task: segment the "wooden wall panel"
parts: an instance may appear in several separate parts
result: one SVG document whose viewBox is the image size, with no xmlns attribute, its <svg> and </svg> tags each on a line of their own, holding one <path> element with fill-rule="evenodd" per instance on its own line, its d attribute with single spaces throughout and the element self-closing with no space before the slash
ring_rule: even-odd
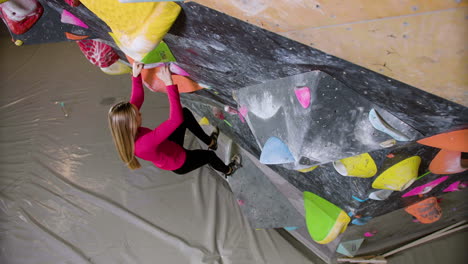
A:
<svg viewBox="0 0 468 264">
<path fill-rule="evenodd" d="M 466 45 L 468 38 L 468 0 L 463 0 L 354 0 L 350 1 L 336 0 L 323 1 L 303 0 L 254 0 L 250 1 L 238 0 L 195 0 L 199 3 L 321 50 L 414 86 L 447 99 L 468 106 L 468 65 Z"/>
</svg>

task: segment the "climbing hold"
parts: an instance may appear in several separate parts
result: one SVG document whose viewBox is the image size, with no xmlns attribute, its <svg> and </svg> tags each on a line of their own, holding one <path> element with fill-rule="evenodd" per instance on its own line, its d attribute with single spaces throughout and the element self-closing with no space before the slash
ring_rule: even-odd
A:
<svg viewBox="0 0 468 264">
<path fill-rule="evenodd" d="M 311 99 L 310 91 L 309 87 L 302 87 L 300 88 L 296 88 L 294 91 L 297 98 L 302 107 L 306 109 L 307 108 L 309 107 Z"/>
<path fill-rule="evenodd" d="M 384 141 L 378 144 L 383 148 L 388 148 L 393 146 L 397 144 L 395 143 L 397 143 L 395 139 L 391 139 Z"/>
<path fill-rule="evenodd" d="M 247 107 L 243 106 L 241 106 L 238 110 L 238 115 L 242 123 L 245 123 L 245 119 L 244 119 L 246 116 L 248 111 Z"/>
<path fill-rule="evenodd" d="M 163 41 L 162 41 L 140 61 L 144 63 L 148 64 L 160 62 L 175 62 L 176 60 L 169 48 L 167 44 Z M 180 70 L 186 74 L 187 75 L 181 74 L 178 75 L 189 76 L 189 74 L 187 73 L 179 67 Z M 174 68 L 175 71 L 179 70 L 172 67 L 171 72 Z"/>
<path fill-rule="evenodd" d="M 243 200 L 238 199 L 237 202 L 239 206 L 241 206 L 245 204 L 245 201 Z"/>
<path fill-rule="evenodd" d="M 310 192 L 305 192 L 303 193 L 306 216 L 306 223 L 308 231 L 314 241 L 320 244 L 326 244 L 332 241 L 341 233 L 345 231 L 347 226 L 350 221 L 350 217 L 340 208 L 324 199 Z"/>
<path fill-rule="evenodd" d="M 296 162 L 290 151 L 287 145 L 277 137 L 270 137 L 266 142 L 263 147 L 262 152 L 260 158 L 260 162 L 264 164 L 280 164 L 291 163 Z"/>
<path fill-rule="evenodd" d="M 75 25 L 84 28 L 89 28 L 87 24 L 86 24 L 80 19 L 68 11 L 63 9 L 61 17 L 61 22 L 63 23 Z"/>
<path fill-rule="evenodd" d="M 410 139 L 405 135 L 388 124 L 378 113 L 375 109 L 371 109 L 369 113 L 369 120 L 374 128 L 390 136 L 396 140 L 401 141 L 409 141 Z"/>
<path fill-rule="evenodd" d="M 238 110 L 239 113 L 244 117 L 246 117 L 248 112 L 248 108 L 245 106 L 241 106 Z"/>
<path fill-rule="evenodd" d="M 364 240 L 364 239 L 360 238 L 362 239 L 350 240 L 352 241 L 341 242 L 335 251 L 341 254 L 345 255 L 349 257 L 354 257 L 359 249 Z"/>
<path fill-rule="evenodd" d="M 215 107 L 213 107 L 212 110 L 213 115 L 217 118 L 223 120 L 225 119 L 225 117 L 223 113 L 219 108 Z"/>
<path fill-rule="evenodd" d="M 15 40 L 14 43 L 16 46 L 22 46 L 24 42 L 23 41 L 18 39 L 19 40 Z"/>
<path fill-rule="evenodd" d="M 70 5 L 70 6 L 75 7 L 79 6 L 81 4 L 80 0 L 66 0 L 64 1 Z"/>
<path fill-rule="evenodd" d="M 375 191 L 369 194 L 369 199 L 382 201 L 383 200 L 387 199 L 393 192 L 392 190 L 378 190 L 380 191 Z"/>
<path fill-rule="evenodd" d="M 365 231 L 364 236 L 367 237 L 373 237 L 376 233 L 377 235 L 377 231 L 373 230 L 374 231 L 366 232 Z"/>
<path fill-rule="evenodd" d="M 460 191 L 459 187 L 460 183 L 460 181 L 457 181 L 451 184 L 446 188 L 442 191 L 445 192 L 449 192 Z"/>
<path fill-rule="evenodd" d="M 143 83 L 153 92 L 161 92 L 166 93 L 166 87 L 163 81 L 157 78 L 157 73 L 163 68 L 159 67 L 155 67 L 159 64 L 154 64 L 148 65 L 152 68 L 148 68 L 146 64 L 141 73 L 143 79 Z M 173 82 L 177 85 L 180 93 L 188 93 L 203 89 L 200 85 L 189 78 L 184 76 L 178 75 L 172 75 Z M 134 61 L 130 56 L 125 56 L 131 65 Z M 164 65 L 164 63 L 160 63 L 159 65 Z"/>
<path fill-rule="evenodd" d="M 315 170 L 318 166 L 317 164 L 316 166 L 309 167 L 309 168 L 300 169 L 297 171 L 304 173 L 305 173 Z"/>
<path fill-rule="evenodd" d="M 372 157 L 368 153 L 364 153 L 359 155 L 343 159 L 333 162 L 333 166 L 338 173 L 344 176 L 349 176 L 365 178 L 373 177 L 377 172 L 377 167 Z"/>
<path fill-rule="evenodd" d="M 43 13 L 44 9 L 40 3 L 36 0 L 10 0 L 0 4 L 0 16 L 3 20 L 9 29 L 11 33 L 18 35 L 24 34 L 26 32 L 39 20 Z"/>
<path fill-rule="evenodd" d="M 357 201 L 360 202 L 364 202 L 368 200 L 369 198 L 364 199 L 364 200 L 357 197 L 353 195 L 352 194 L 352 198 Z"/>
<path fill-rule="evenodd" d="M 416 179 L 418 175 L 418 169 L 422 159 L 418 156 L 413 156 L 402 161 L 392 166 L 386 170 L 375 179 L 372 185 L 372 188 L 379 189 L 386 189 L 396 191 L 403 191 L 413 183 Z"/>
<path fill-rule="evenodd" d="M 224 106 L 224 111 L 232 115 L 237 114 L 238 114 L 237 110 L 227 105 Z"/>
<path fill-rule="evenodd" d="M 426 184 L 419 186 L 404 194 L 402 197 L 407 197 L 412 196 L 429 193 L 431 190 L 441 183 L 448 179 L 448 176 L 444 176 L 444 177 L 439 178 Z"/>
<path fill-rule="evenodd" d="M 405 211 L 414 216 L 418 221 L 422 223 L 427 224 L 435 222 L 441 218 L 442 211 L 437 201 L 437 197 L 431 197 L 412 205 L 405 208 Z"/>
<path fill-rule="evenodd" d="M 429 166 L 430 171 L 435 174 L 453 174 L 465 171 L 466 169 L 461 166 L 461 151 L 454 151 L 445 149 L 441 149 L 431 162 Z"/>
<path fill-rule="evenodd" d="M 228 125 L 228 126 L 233 127 L 233 125 L 231 123 L 224 119 L 223 121 Z"/>
<path fill-rule="evenodd" d="M 90 39 L 76 41 L 81 50 L 88 60 L 95 65 L 102 68 L 108 67 L 115 63 L 119 59 L 119 55 L 114 51 L 112 47 L 98 40 Z"/>
<path fill-rule="evenodd" d="M 395 156 L 395 155 L 391 153 L 385 156 L 388 158 L 394 158 Z"/>
<path fill-rule="evenodd" d="M 170 28 L 174 22 L 181 10 L 180 6 L 173 2 L 158 2 L 131 4 L 121 3 L 115 0 L 80 0 L 84 5 L 108 25 L 113 33 L 112 35 L 118 46 L 125 54 L 138 61 L 146 63 L 152 63 L 149 57 L 143 60 L 159 43 Z"/>
<path fill-rule="evenodd" d="M 210 124 L 208 119 L 205 117 L 204 117 L 200 119 L 199 124 L 202 125 L 209 125 Z"/>
<path fill-rule="evenodd" d="M 463 184 L 461 181 L 457 181 L 451 184 L 441 192 L 451 192 L 462 191 L 458 188 L 462 188 L 462 189 L 466 187 L 466 183 L 464 182 Z"/>
<path fill-rule="evenodd" d="M 289 231 L 293 231 L 299 228 L 297 227 L 284 227 L 285 230 Z"/>
<path fill-rule="evenodd" d="M 364 225 L 368 223 L 372 218 L 371 216 L 366 216 L 368 217 L 363 217 L 357 218 L 352 220 L 351 223 L 355 225 Z"/>
<path fill-rule="evenodd" d="M 90 36 L 84 35 L 78 35 L 67 32 L 65 32 L 65 35 L 67 39 L 74 40 L 82 40 L 87 38 Z"/>
<path fill-rule="evenodd" d="M 175 63 L 173 62 L 172 61 L 169 65 L 170 71 L 175 74 L 183 76 L 190 76 L 190 74 L 188 73 Z"/>
<path fill-rule="evenodd" d="M 118 75 L 130 73 L 132 70 L 130 67 L 121 60 L 120 59 L 111 65 L 107 67 L 101 67 L 100 69 L 105 73 L 111 75 Z"/>
<path fill-rule="evenodd" d="M 423 139 L 417 141 L 418 143 L 429 146 L 442 149 L 461 152 L 468 152 L 468 129 L 463 129 L 465 130 L 461 130 L 445 133 L 440 134 Z"/>
</svg>

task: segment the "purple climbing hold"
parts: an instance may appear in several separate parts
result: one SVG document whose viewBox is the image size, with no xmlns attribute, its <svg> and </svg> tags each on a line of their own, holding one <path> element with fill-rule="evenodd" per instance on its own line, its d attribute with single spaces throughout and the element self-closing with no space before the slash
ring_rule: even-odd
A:
<svg viewBox="0 0 468 264">
<path fill-rule="evenodd" d="M 295 89 L 295 94 L 298 100 L 302 107 L 306 109 L 307 108 L 309 107 L 311 99 L 310 90 L 308 87 L 303 87 Z"/>
<path fill-rule="evenodd" d="M 260 162 L 264 164 L 280 164 L 291 163 L 296 162 L 290 151 L 288 147 L 283 141 L 276 137 L 270 137 L 265 144 L 262 151 L 260 158 Z"/>
</svg>

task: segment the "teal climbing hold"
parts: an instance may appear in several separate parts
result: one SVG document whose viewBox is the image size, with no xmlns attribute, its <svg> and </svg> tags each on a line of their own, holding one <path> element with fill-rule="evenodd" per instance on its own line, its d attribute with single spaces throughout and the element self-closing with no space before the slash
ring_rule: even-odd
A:
<svg viewBox="0 0 468 264">
<path fill-rule="evenodd" d="M 284 229 L 288 231 L 292 231 L 298 229 L 298 227 L 284 227 Z"/>
<path fill-rule="evenodd" d="M 291 163 L 296 162 L 290 151 L 287 145 L 277 137 L 270 137 L 265 144 L 262 151 L 260 158 L 260 162 L 264 164 L 280 164 Z"/>
<path fill-rule="evenodd" d="M 369 113 L 369 120 L 373 127 L 378 130 L 390 136 L 396 140 L 401 141 L 409 141 L 410 139 L 405 135 L 388 124 L 378 113 L 375 109 L 371 109 Z"/>
<path fill-rule="evenodd" d="M 352 224 L 357 225 L 363 225 L 368 224 L 366 223 L 372 219 L 371 215 L 366 217 L 356 218 L 351 221 Z"/>
</svg>

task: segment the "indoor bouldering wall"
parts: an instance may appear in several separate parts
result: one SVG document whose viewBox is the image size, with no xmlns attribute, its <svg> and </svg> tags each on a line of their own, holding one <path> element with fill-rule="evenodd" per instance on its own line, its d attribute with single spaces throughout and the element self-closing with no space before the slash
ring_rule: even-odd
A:
<svg viewBox="0 0 468 264">
<path fill-rule="evenodd" d="M 259 228 L 283 227 L 292 224 L 301 231 L 308 232 L 314 241 L 323 244 L 334 242 L 328 249 L 332 255 L 340 239 L 334 239 L 348 227 L 364 225 L 374 218 L 403 209 L 423 225 L 438 221 L 443 214 L 435 197 L 465 188 L 467 177 L 465 160 L 468 117 L 468 108 L 454 102 L 402 82 L 386 71 L 373 71 L 346 60 L 326 53 L 318 46 L 309 46 L 196 3 L 140 4 L 152 8 L 144 9 L 139 4 L 119 4 L 115 1 L 98 2 L 93 0 L 83 0 L 83 5 L 73 6 L 59 0 L 41 1 L 45 14 L 56 12 L 54 16 L 44 16 L 36 22 L 37 31 L 51 22 L 57 35 L 68 37 L 67 32 L 85 25 L 90 32 L 83 32 L 82 40 L 75 39 L 88 60 L 107 73 L 124 74 L 130 71 L 129 62 L 136 60 L 145 61 L 144 84 L 151 90 L 164 92 L 164 88 L 154 74 L 163 63 L 169 64 L 181 91 L 183 104 L 194 111 L 204 123 L 218 126 L 225 136 L 277 174 L 281 179 L 268 178 L 262 170 L 255 169 L 254 160 L 247 168 L 258 177 L 258 196 L 241 198 L 239 204 L 255 199 L 257 204 L 275 194 L 262 192 L 262 185 L 271 187 L 268 192 L 274 192 L 280 182 L 294 192 L 294 200 L 282 191 L 281 208 L 287 208 L 288 216 L 305 217 L 301 221 L 281 220 L 281 210 L 272 210 L 270 216 L 279 221 L 261 221 L 267 214 L 255 214 L 256 210 L 245 210 L 252 225 Z M 35 35 L 32 30 L 12 37 L 15 42 L 21 39 L 28 45 L 48 42 L 47 37 Z M 160 32 L 154 32 L 159 26 L 146 27 L 166 20 L 150 19 L 156 13 L 169 15 L 168 21 Z M 138 12 L 147 12 L 144 23 L 140 23 Z M 321 231 L 316 228 L 323 220 L 329 225 Z M 303 209 L 287 203 L 301 200 Z M 123 20 L 116 19 L 127 10 L 130 14 Z M 431 209 L 430 217 L 419 212 Z M 441 137 L 425 141 L 419 141 L 430 136 Z M 118 7 L 114 14 L 107 5 Z M 237 187 L 233 190 L 238 194 L 243 191 Z M 457 80 L 452 85 L 463 87 Z M 352 23 L 358 17 L 345 21 Z M 255 194 L 255 190 L 243 193 Z M 266 180 L 275 183 L 267 185 Z M 461 143 L 445 144 L 452 141 Z"/>
<path fill-rule="evenodd" d="M 467 33 L 466 21 L 468 1 L 459 0 L 447 1 L 443 0 L 433 1 L 416 0 L 406 1 L 385 0 L 377 2 L 370 0 L 352 0 L 343 2 L 338 0 L 319 1 L 299 0 L 290 1 L 272 0 L 241 1 L 235 0 L 218 1 L 214 0 L 194 0 L 196 2 L 273 32 L 349 61 L 361 66 L 463 105 L 467 106 L 468 99 L 465 93 L 468 83 L 468 79 L 464 73 L 468 70 L 467 53 L 464 46 Z"/>
</svg>

